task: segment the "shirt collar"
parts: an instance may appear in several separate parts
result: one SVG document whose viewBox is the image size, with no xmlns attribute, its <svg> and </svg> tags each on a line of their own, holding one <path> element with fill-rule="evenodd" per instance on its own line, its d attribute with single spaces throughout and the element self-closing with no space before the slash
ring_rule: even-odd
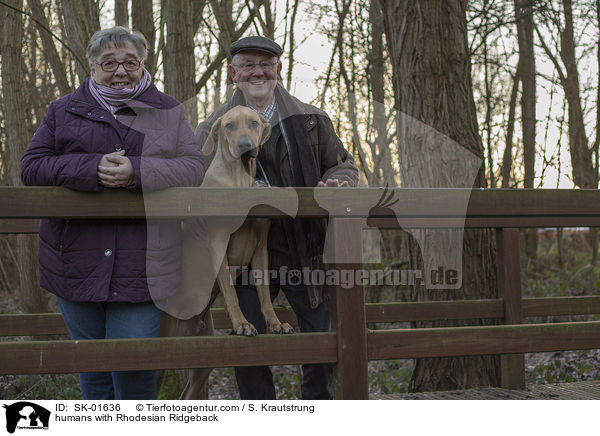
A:
<svg viewBox="0 0 600 436">
<path fill-rule="evenodd" d="M 267 121 L 271 121 L 271 119 L 273 116 L 276 110 L 276 105 L 275 98 L 273 98 L 272 102 L 266 107 L 264 111 L 260 111 L 248 104 L 248 107 L 264 117 Z"/>
</svg>

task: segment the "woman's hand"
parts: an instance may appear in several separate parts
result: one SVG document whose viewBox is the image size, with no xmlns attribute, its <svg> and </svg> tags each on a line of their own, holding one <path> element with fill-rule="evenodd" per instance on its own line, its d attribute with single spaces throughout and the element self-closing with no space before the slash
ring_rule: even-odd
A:
<svg viewBox="0 0 600 436">
<path fill-rule="evenodd" d="M 124 154 L 126 152 L 122 151 L 110 153 L 102 156 L 99 164 L 97 173 L 99 182 L 103 187 L 114 188 L 126 187 L 134 183 L 134 171 L 131 162 Z"/>
</svg>

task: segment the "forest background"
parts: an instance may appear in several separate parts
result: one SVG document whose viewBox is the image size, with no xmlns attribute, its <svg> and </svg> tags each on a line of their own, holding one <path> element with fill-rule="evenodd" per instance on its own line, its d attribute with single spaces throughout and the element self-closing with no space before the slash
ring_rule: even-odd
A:
<svg viewBox="0 0 600 436">
<path fill-rule="evenodd" d="M 158 88 L 183 102 L 193 128 L 231 95 L 232 88 L 227 69 L 230 44 L 244 35 L 259 34 L 275 39 L 284 49 L 282 83 L 292 94 L 327 111 L 344 145 L 353 153 L 359 166 L 361 186 L 425 187 L 446 186 L 450 182 L 414 170 L 429 158 L 411 142 L 403 117 L 407 116 L 452 139 L 479 159 L 473 188 L 597 188 L 599 173 L 600 115 L 600 0 L 511 0 L 399 0 L 394 2 L 353 0 L 311 2 L 303 0 L 25 0 L 1 0 L 0 5 L 1 34 L 0 131 L 0 185 L 20 185 L 19 161 L 52 100 L 73 91 L 90 74 L 84 50 L 94 31 L 117 24 L 143 32 L 150 45 L 146 66 Z M 530 229 L 522 232 L 525 289 L 532 295 L 591 293 L 600 281 L 595 269 L 598 243 L 596 229 L 574 231 Z M 497 297 L 495 246 L 489 231 L 470 230 L 464 233 L 464 274 L 470 277 L 459 292 L 430 295 L 422 289 L 372 287 L 367 289 L 369 301 Z M 37 239 L 32 235 L 0 236 L 0 293 L 14 297 L 16 311 L 41 312 L 52 310 L 52 304 L 37 284 Z M 414 390 L 450 388 L 497 383 L 497 359 L 471 358 L 432 363 L 425 360 L 411 371 L 410 388 Z M 381 231 L 382 268 L 399 267 L 417 268 L 422 261 L 414 241 L 402 231 Z M 484 247 L 479 264 L 474 266 L 475 247 Z M 440 383 L 443 373 L 453 382 Z"/>
</svg>

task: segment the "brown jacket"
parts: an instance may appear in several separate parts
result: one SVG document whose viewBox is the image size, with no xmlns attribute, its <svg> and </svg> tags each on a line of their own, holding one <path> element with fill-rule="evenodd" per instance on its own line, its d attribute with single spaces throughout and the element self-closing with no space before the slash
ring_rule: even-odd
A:
<svg viewBox="0 0 600 436">
<path fill-rule="evenodd" d="M 282 98 L 288 99 L 289 105 L 304 116 L 306 125 L 312 148 L 321 177 L 322 182 L 332 178 L 337 178 L 340 182 L 347 181 L 350 186 L 356 186 L 358 179 L 358 171 L 353 156 L 343 146 L 335 131 L 329 116 L 323 111 L 311 105 L 303 103 L 288 93 L 279 83 L 276 90 Z M 230 109 L 238 105 L 245 105 L 245 101 L 242 93 L 237 89 L 230 101 L 218 109 L 196 128 L 196 137 L 201 147 L 208 137 L 213 123 L 222 115 Z M 287 147 L 281 134 L 277 144 L 277 148 L 280 158 L 280 176 L 283 186 L 292 186 L 292 174 Z M 305 235 L 295 234 L 293 239 L 288 237 L 289 241 L 295 240 L 297 245 L 295 257 L 299 259 L 300 266 L 309 268 L 322 267 L 322 261 L 315 265 L 309 257 L 302 254 Z M 326 298 L 322 286 L 310 285 L 308 288 L 311 307 L 316 307 Z"/>
</svg>

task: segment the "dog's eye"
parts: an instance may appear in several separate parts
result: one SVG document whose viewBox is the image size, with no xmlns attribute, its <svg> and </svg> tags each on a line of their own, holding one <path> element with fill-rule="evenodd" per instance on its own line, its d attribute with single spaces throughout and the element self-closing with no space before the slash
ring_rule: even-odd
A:
<svg viewBox="0 0 600 436">
<path fill-rule="evenodd" d="M 226 124 L 225 127 L 228 131 L 232 131 L 234 128 L 234 123 L 230 122 Z"/>
<path fill-rule="evenodd" d="M 255 129 L 258 128 L 259 124 L 256 120 L 252 120 L 251 123 L 251 127 Z"/>
</svg>

